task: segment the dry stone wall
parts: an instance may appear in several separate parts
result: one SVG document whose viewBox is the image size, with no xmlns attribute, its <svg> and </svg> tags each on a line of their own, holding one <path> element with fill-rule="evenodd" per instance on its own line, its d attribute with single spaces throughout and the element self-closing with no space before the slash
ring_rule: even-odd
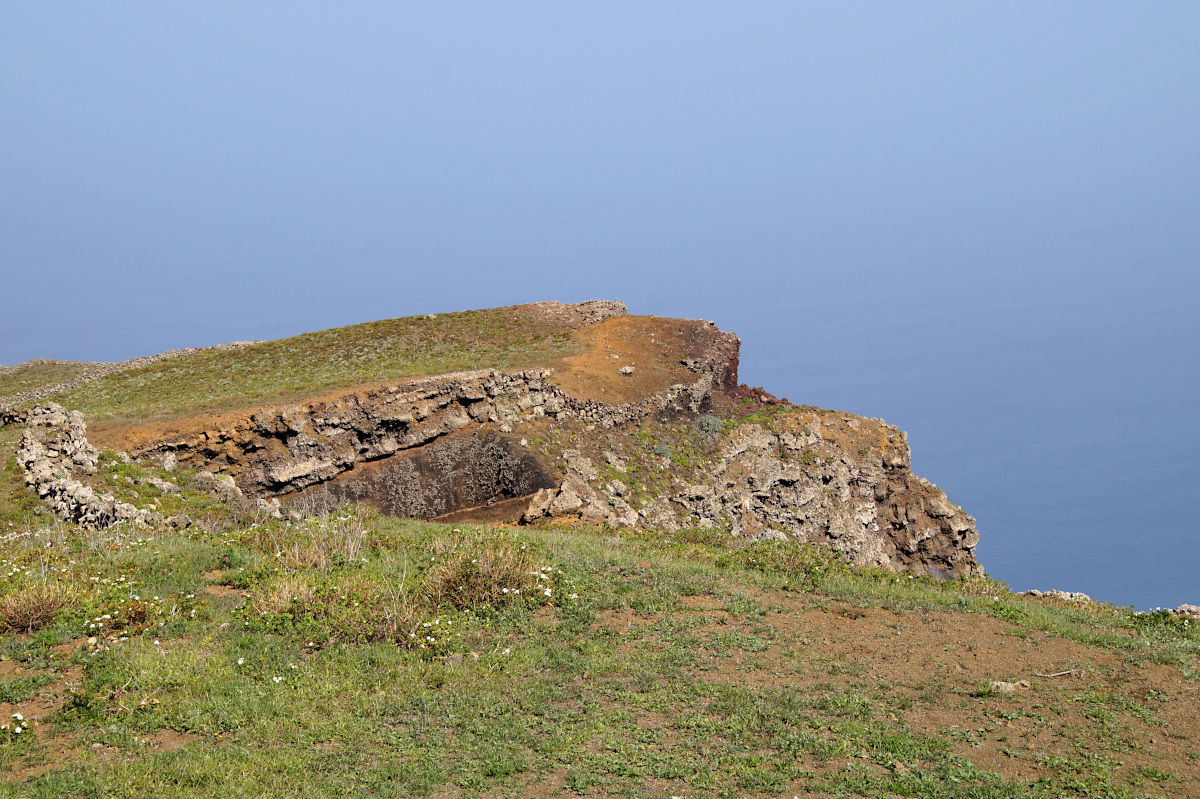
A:
<svg viewBox="0 0 1200 799">
<path fill-rule="evenodd" d="M 11 396 L 0 397 L 0 409 L 11 408 L 37 402 L 45 398 L 76 389 L 92 381 L 117 373 L 198 352 L 208 350 L 240 349 L 260 342 L 240 341 L 231 343 L 202 348 L 186 348 L 174 350 L 150 356 L 144 356 L 117 363 L 96 363 L 83 373 L 69 380 L 54 384 L 43 386 Z M 0 374 L 11 374 L 30 366 L 42 364 L 52 364 L 56 361 L 44 359 L 35 359 L 10 367 L 0 367 Z"/>
<path fill-rule="evenodd" d="M 95 473 L 99 452 L 87 441 L 84 415 L 78 411 L 68 411 L 53 402 L 23 410 L 0 412 L 0 424 L 20 423 L 27 426 L 17 448 L 16 459 L 26 472 L 26 484 L 39 495 L 60 518 L 91 528 L 103 528 L 121 520 L 150 525 L 160 525 L 165 521 L 160 513 L 138 508 L 131 504 L 118 502 L 111 494 L 97 494 L 94 489 L 74 477 L 76 473 L 89 474 Z"/>
</svg>

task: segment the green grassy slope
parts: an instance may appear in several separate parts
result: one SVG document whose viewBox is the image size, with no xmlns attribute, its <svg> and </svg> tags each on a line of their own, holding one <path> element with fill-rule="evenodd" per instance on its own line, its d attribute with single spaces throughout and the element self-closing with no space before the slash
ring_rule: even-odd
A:
<svg viewBox="0 0 1200 799">
<path fill-rule="evenodd" d="M 143 421 L 250 406 L 261 402 L 284 401 L 327 391 L 387 380 L 482 368 L 519 369 L 551 363 L 574 350 L 570 333 L 557 333 L 507 309 L 486 310 L 393 319 L 316 332 L 233 350 L 204 351 L 106 377 L 53 399 L 68 407 L 83 410 L 91 425 L 125 421 Z"/>
<path fill-rule="evenodd" d="M 81 374 L 98 365 L 97 363 L 61 361 L 48 362 L 23 365 L 13 371 L 0 373 L 0 397 L 12 396 L 33 389 L 66 381 Z"/>
<path fill-rule="evenodd" d="M 850 570 L 805 547 L 730 552 L 713 531 L 693 531 L 672 539 L 442 526 L 345 511 L 295 524 L 243 520 L 221 530 L 146 538 L 113 530 L 101 536 L 60 528 L 8 545 L 0 608 L 9 608 L 39 585 L 63 585 L 64 601 L 34 634 L 7 633 L 0 643 L 5 660 L 0 698 L 29 722 L 20 736 L 0 729 L 0 760 L 9 775 L 0 796 L 567 796 L 838 796 L 1009 797 L 1196 795 L 1199 750 L 1186 727 L 1166 728 L 1179 694 L 1195 687 L 1200 635 L 1182 622 L 1106 608 L 1034 603 L 988 582 L 944 583 Z M 991 626 L 1012 649 L 1033 653 L 1057 640 L 1074 647 L 1081 679 L 1039 679 L 1019 697 L 994 694 L 984 673 L 957 674 L 938 662 L 997 641 L 969 632 Z M 874 651 L 869 658 L 841 659 L 830 648 L 840 626 Z M 1180 689 L 1145 682 L 1165 668 L 1185 679 Z M 906 652 L 911 663 L 890 674 L 880 665 Z M 953 639 L 938 639 L 931 623 L 965 630 Z"/>
</svg>

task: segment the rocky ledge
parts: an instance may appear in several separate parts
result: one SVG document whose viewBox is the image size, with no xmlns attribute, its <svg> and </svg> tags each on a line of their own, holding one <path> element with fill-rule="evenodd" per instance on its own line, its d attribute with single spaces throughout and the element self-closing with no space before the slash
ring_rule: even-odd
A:
<svg viewBox="0 0 1200 799">
<path fill-rule="evenodd" d="M 130 438 L 127 456 L 211 473 L 252 499 L 295 504 L 315 499 L 364 502 L 396 515 L 528 523 L 594 523 L 620 528 L 720 528 L 734 537 L 815 543 L 832 547 L 854 563 L 956 578 L 983 572 L 973 555 L 979 538 L 974 519 L 912 471 L 905 433 L 878 420 L 787 404 L 737 385 L 738 338 L 708 322 L 689 321 L 694 348 L 680 362 L 687 380 L 627 403 L 584 399 L 559 387 L 550 368 L 515 371 L 484 370 L 387 383 L 303 402 L 211 417 L 149 438 Z M 29 425 L 18 455 L 30 485 L 64 518 L 93 526 L 129 519 L 149 524 L 163 523 L 152 511 L 121 506 L 71 475 L 96 468 L 96 450 L 87 442 L 83 416 L 51 405 L 6 412 L 4 421 Z M 669 424 L 702 427 L 706 447 L 702 459 L 681 469 L 666 448 L 644 446 L 645 438 Z M 574 325 L 596 325 L 625 311 L 619 302 L 550 307 Z M 774 408 L 769 417 L 721 412 L 739 403 Z M 36 426 L 57 431 L 51 441 L 30 432 Z"/>
</svg>

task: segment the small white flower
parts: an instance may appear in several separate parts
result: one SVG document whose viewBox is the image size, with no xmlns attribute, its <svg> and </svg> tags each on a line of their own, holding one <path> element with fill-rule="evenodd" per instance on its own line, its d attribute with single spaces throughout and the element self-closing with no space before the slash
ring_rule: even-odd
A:
<svg viewBox="0 0 1200 799">
<path fill-rule="evenodd" d="M 244 664 L 244 658 L 238 658 L 237 661 L 237 665 L 239 665 L 239 666 Z"/>
<path fill-rule="evenodd" d="M 18 721 L 24 721 L 23 716 L 21 713 L 17 712 L 18 713 L 13 713 L 11 717 L 12 718 Z"/>
<path fill-rule="evenodd" d="M 153 643 L 155 646 L 159 646 L 160 645 L 160 641 L 156 639 Z"/>
<path fill-rule="evenodd" d="M 551 589 L 547 588 L 543 592 L 546 597 L 550 597 L 551 595 Z"/>
<path fill-rule="evenodd" d="M 274 683 L 279 684 L 283 679 L 284 678 L 280 676 L 276 676 L 272 678 Z"/>
</svg>

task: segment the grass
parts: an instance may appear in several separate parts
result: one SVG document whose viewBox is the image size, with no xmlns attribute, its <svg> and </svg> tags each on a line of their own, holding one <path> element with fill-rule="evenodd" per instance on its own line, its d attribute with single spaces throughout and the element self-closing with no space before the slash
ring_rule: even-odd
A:
<svg viewBox="0 0 1200 799">
<path fill-rule="evenodd" d="M 274 520 L 245 499 L 215 497 L 188 470 L 169 472 L 102 454 L 94 487 L 191 524 L 157 532 L 126 526 L 90 532 L 52 520 L 28 490 L 11 455 L 19 430 L 0 430 L 0 617 L 0 797 L 115 796 L 733 796 L 1095 797 L 1190 796 L 1200 794 L 1200 722 L 1194 713 L 1200 638 L 1195 623 L 1168 614 L 1016 597 L 1003 583 L 981 578 L 951 582 L 849 567 L 826 549 L 791 543 L 742 543 L 719 528 L 629 531 L 447 525 L 391 519 L 361 508 L 315 509 L 304 519 Z M 574 337 L 534 326 L 503 309 L 385 321 L 316 333 L 231 351 L 207 351 L 96 381 L 58 400 L 87 412 L 90 424 L 113 424 L 224 410 L 373 382 L 470 368 L 543 366 L 575 350 Z M 752 422 L 776 433 L 803 433 L 797 409 L 746 400 L 697 419 L 643 424 L 618 448 L 627 471 L 596 461 L 604 480 L 622 480 L 635 507 L 707 472 L 736 426 Z M 555 455 L 587 433 L 561 424 L 530 441 L 533 449 Z M 1030 687 L 1011 695 L 993 689 L 993 680 L 1022 680 Z M 29 722 L 18 735 L 5 721 L 15 712 Z M 804 466 L 818 455 L 792 454 Z"/>
<path fill-rule="evenodd" d="M 680 531 L 671 538 L 464 527 L 396 520 L 352 508 L 294 523 L 252 520 L 229 506 L 229 524 L 210 531 L 197 527 L 151 538 L 115 531 L 88 534 L 68 527 L 9 541 L 0 602 L 47 585 L 74 586 L 73 602 L 2 640 L 3 663 L 19 663 L 23 672 L 0 683 L 0 699 L 18 707 L 53 704 L 22 737 L 0 732 L 0 756 L 10 774 L 0 796 L 380 795 L 487 794 L 768 796 L 817 790 L 831 795 L 965 797 L 1186 795 L 1196 785 L 1182 764 L 1143 758 L 1127 744 L 1131 729 L 1162 729 L 1163 697 L 1116 683 L 1064 692 L 1041 689 L 1036 710 L 951 679 L 907 683 L 878 677 L 873 663 L 832 659 L 811 619 L 858 623 L 833 612 L 833 604 L 899 613 L 872 640 L 882 653 L 922 613 L 987 616 L 1025 636 L 1051 633 L 1118 656 L 1126 663 L 1155 662 L 1193 675 L 1200 639 L 1190 625 L 1113 608 L 1032 602 L 988 581 L 946 583 L 852 570 L 811 548 L 762 544 L 734 551 L 713 531 Z M 1072 733 L 1037 750 L 997 739 L 1007 723 Z M 918 724 L 924 710 L 949 705 L 972 727 L 931 731 Z M 972 757 L 989 746 L 1007 748 L 1027 776 L 1006 775 Z M 947 658 L 971 643 L 959 641 L 938 654 Z"/>
<path fill-rule="evenodd" d="M 547 365 L 576 350 L 571 333 L 558 333 L 503 308 L 386 320 L 305 334 L 233 350 L 209 350 L 111 375 L 54 398 L 58 402 L 85 412 L 90 424 L 149 421 L 205 412 L 217 412 L 269 402 L 291 401 L 328 390 L 397 379 L 482 368 L 516 369 Z"/>
<path fill-rule="evenodd" d="M 12 396 L 40 387 L 67 381 L 84 373 L 98 365 L 94 363 L 62 361 L 49 361 L 23 365 L 18 368 L 9 367 L 12 371 L 0 371 L 0 397 Z"/>
</svg>

